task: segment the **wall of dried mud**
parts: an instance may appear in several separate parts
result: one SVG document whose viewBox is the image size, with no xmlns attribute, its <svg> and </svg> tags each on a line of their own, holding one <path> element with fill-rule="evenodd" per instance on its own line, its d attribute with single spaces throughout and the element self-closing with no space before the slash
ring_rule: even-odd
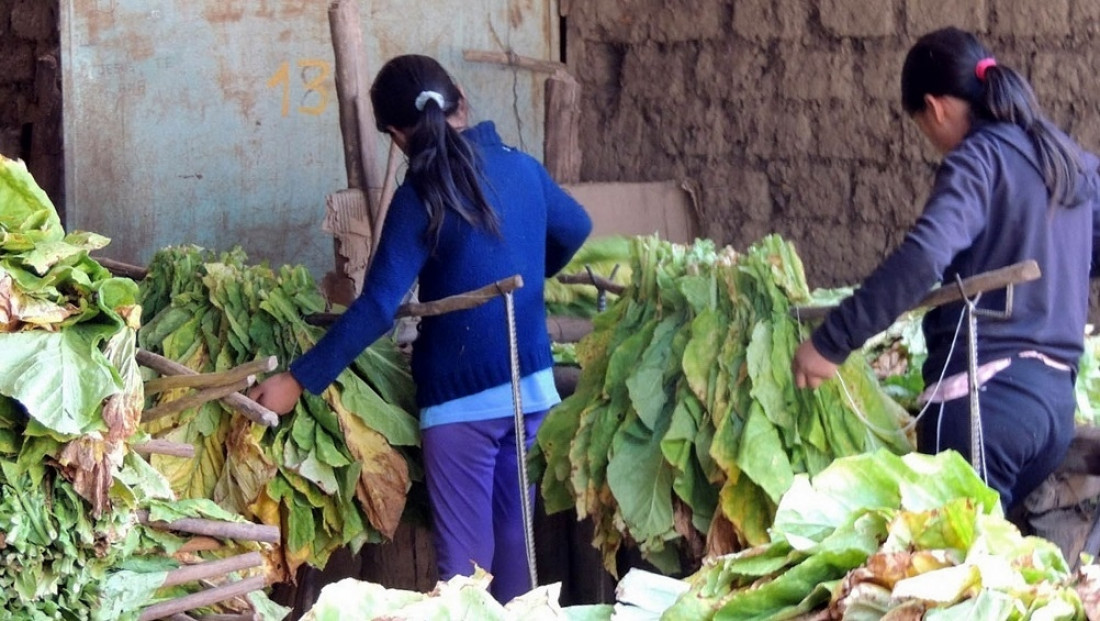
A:
<svg viewBox="0 0 1100 621">
<path fill-rule="evenodd" d="M 813 287 L 856 283 L 895 245 L 918 214 L 932 178 L 936 156 L 899 105 L 900 68 L 907 48 L 923 33 L 949 24 L 975 31 L 1000 59 L 1029 77 L 1050 116 L 1092 150 L 1100 147 L 1100 3 L 1092 0 L 688 0 L 578 0 L 567 4 L 567 61 L 582 85 L 581 142 L 584 180 L 690 179 L 698 183 L 704 236 L 739 248 L 773 231 L 795 241 Z"/>
<path fill-rule="evenodd" d="M 60 70 L 57 2 L 44 0 L 0 0 L 0 154 L 25 160 L 35 179 L 60 208 L 63 191 Z"/>
</svg>

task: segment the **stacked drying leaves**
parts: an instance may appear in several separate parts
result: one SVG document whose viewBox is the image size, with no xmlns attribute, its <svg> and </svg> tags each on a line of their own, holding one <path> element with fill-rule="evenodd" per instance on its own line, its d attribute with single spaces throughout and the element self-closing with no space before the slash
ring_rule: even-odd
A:
<svg viewBox="0 0 1100 621">
<path fill-rule="evenodd" d="M 156 457 L 152 463 L 168 477 L 176 493 L 186 498 L 208 498 L 249 518 L 280 527 L 284 535 L 284 555 L 290 577 L 303 562 L 323 568 L 331 552 L 349 543 L 355 550 L 364 543 L 392 536 L 402 516 L 411 480 L 420 477 L 415 464 L 418 430 L 413 416 L 414 388 L 404 359 L 389 339 L 382 339 L 362 354 L 321 397 L 307 393 L 276 428 L 266 428 L 233 415 L 218 401 L 146 424 L 151 435 L 196 446 L 195 458 Z M 141 346 L 199 372 L 221 372 L 254 359 L 274 355 L 285 365 L 318 341 L 324 330 L 306 323 L 303 317 L 323 310 L 324 302 L 314 281 L 304 267 L 281 267 L 277 272 L 265 266 L 249 266 L 240 250 L 218 256 L 196 247 L 175 247 L 158 251 L 143 282 L 142 302 L 147 323 L 140 333 Z"/>
<path fill-rule="evenodd" d="M 933 456 L 912 453 L 902 457 L 880 452 L 840 459 L 812 479 L 799 475 L 777 509 L 771 541 L 736 554 L 710 560 L 689 580 L 691 587 L 661 618 L 667 621 L 717 619 L 728 621 L 795 618 L 865 620 L 892 619 L 982 620 L 986 621 L 1096 619 L 1100 570 L 1095 564 L 1071 573 L 1058 547 L 1046 540 L 1023 536 L 1002 514 L 998 494 L 983 484 L 969 464 L 952 450 Z"/>
<path fill-rule="evenodd" d="M 634 282 L 608 310 L 595 318 L 593 332 L 576 346 L 582 372 L 575 392 L 550 415 L 540 430 L 532 461 L 549 513 L 574 508 L 579 517 L 592 516 L 596 532 L 594 544 L 602 550 L 608 570 L 616 571 L 615 555 L 624 541 L 634 541 L 648 560 L 669 574 L 697 563 L 704 553 L 719 554 L 766 542 L 777 502 L 798 473 L 817 473 L 838 457 L 887 447 L 899 453 L 911 449 L 901 429 L 906 413 L 882 393 L 863 357 L 853 356 L 840 370 L 841 382 L 830 382 L 816 391 L 795 390 L 789 368 L 794 349 L 807 334 L 789 314 L 790 306 L 810 301 L 801 263 L 791 247 L 778 237 L 770 235 L 742 255 L 702 239 L 687 247 L 651 238 L 634 239 L 631 266 Z"/>
<path fill-rule="evenodd" d="M 106 245 L 108 239 L 90 233 L 65 235 L 53 206 L 20 162 L 0 157 L 0 467 L 0 610 L 4 619 L 133 619 L 147 603 L 180 595 L 182 588 L 161 589 L 168 571 L 178 566 L 170 557 L 185 541 L 178 536 L 145 528 L 136 519 L 137 509 L 149 510 L 152 520 L 200 517 L 235 518 L 207 503 L 176 503 L 162 476 L 130 450 L 142 411 L 143 387 L 135 356 L 138 287 L 130 280 L 113 277 L 87 254 Z"/>
</svg>

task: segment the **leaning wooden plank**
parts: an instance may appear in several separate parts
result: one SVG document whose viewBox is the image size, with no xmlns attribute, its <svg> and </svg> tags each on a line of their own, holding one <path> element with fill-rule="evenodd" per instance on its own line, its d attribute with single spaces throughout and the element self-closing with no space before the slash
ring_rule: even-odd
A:
<svg viewBox="0 0 1100 621">
<path fill-rule="evenodd" d="M 248 362 L 228 370 L 220 372 L 189 375 L 170 375 L 153 378 L 144 383 L 144 392 L 146 396 L 157 394 L 166 390 L 182 388 L 207 388 L 226 385 L 236 382 L 251 375 L 273 371 L 278 366 L 278 359 L 274 356 Z"/>
<path fill-rule="evenodd" d="M 280 542 L 280 532 L 278 527 L 248 522 L 228 522 L 198 518 L 185 518 L 171 522 L 157 521 L 150 521 L 148 510 L 138 510 L 137 514 L 139 522 L 153 528 L 160 530 L 167 530 L 227 539 L 276 543 Z"/>
<path fill-rule="evenodd" d="M 278 415 L 274 412 L 239 393 L 234 393 L 222 398 L 222 402 L 256 423 L 268 426 L 276 426 L 279 419 Z M 135 356 L 138 363 L 156 371 L 162 375 L 193 375 L 197 373 L 183 365 L 164 357 L 142 349 L 138 349 Z"/>
<path fill-rule="evenodd" d="M 145 423 L 200 406 L 208 402 L 220 399 L 241 391 L 253 385 L 256 379 L 254 375 L 250 375 L 229 385 L 217 386 L 186 395 L 178 399 L 167 401 L 144 411 L 140 420 Z"/>
<path fill-rule="evenodd" d="M 192 458 L 195 454 L 195 448 L 192 444 L 174 442 L 162 439 L 151 439 L 143 443 L 131 445 L 131 449 L 135 452 L 141 455 L 149 455 L 153 454 L 187 458 Z"/>
<path fill-rule="evenodd" d="M 257 576 L 226 585 L 202 591 L 175 599 L 155 604 L 144 609 L 139 617 L 139 621 L 151 621 L 164 618 L 182 612 L 208 606 L 264 588 L 266 584 L 266 578 L 262 576 Z"/>
<path fill-rule="evenodd" d="M 258 552 L 250 552 L 248 553 L 222 559 L 181 567 L 169 572 L 162 586 L 167 587 L 183 584 L 188 582 L 221 576 L 225 576 L 232 572 L 263 565 L 263 556 Z"/>
</svg>

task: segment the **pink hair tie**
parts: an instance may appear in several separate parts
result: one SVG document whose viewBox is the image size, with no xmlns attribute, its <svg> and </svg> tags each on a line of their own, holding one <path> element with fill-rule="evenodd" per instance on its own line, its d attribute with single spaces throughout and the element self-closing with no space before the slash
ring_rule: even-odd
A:
<svg viewBox="0 0 1100 621">
<path fill-rule="evenodd" d="M 991 57 L 980 59 L 976 66 L 975 73 L 978 79 L 984 82 L 986 78 L 986 73 L 989 68 L 997 65 L 995 58 Z"/>
</svg>

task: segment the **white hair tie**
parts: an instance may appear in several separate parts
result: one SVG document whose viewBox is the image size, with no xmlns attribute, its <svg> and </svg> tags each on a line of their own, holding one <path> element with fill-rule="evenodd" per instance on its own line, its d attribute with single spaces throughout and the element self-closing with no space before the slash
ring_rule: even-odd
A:
<svg viewBox="0 0 1100 621">
<path fill-rule="evenodd" d="M 433 100 L 437 103 L 441 110 L 443 110 L 445 106 L 445 100 L 442 94 L 438 92 L 429 90 L 426 90 L 419 93 L 415 100 L 415 106 L 418 111 L 423 111 L 428 100 Z"/>
</svg>

